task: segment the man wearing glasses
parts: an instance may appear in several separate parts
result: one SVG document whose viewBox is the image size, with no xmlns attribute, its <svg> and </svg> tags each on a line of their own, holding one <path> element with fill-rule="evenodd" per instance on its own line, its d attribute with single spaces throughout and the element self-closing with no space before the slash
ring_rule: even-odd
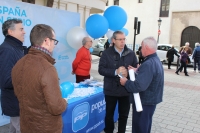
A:
<svg viewBox="0 0 200 133">
<path fill-rule="evenodd" d="M 72 64 L 72 74 L 76 74 L 76 83 L 80 83 L 80 82 L 85 80 L 86 79 L 90 79 L 90 75 L 91 63 L 91 57 L 90 52 L 89 50 L 92 45 L 92 40 L 88 37 L 84 37 L 82 41 L 82 45 L 84 45 L 77 51 L 76 56 Z"/>
<path fill-rule="evenodd" d="M 53 49 L 58 42 L 55 38 L 55 33 L 53 29 L 49 26 L 44 24 L 39 24 L 34 26 L 30 33 L 30 37 L 31 47 L 29 50 L 28 54 L 18 61 L 12 70 L 12 79 L 15 93 L 19 101 L 20 109 L 20 122 L 21 132 L 24 133 L 32 132 L 37 133 L 41 132 L 46 133 L 62 133 L 62 119 L 61 114 L 66 110 L 67 104 L 67 100 L 62 98 L 59 85 L 59 80 L 58 75 L 54 66 L 55 60 L 52 56 Z"/>
<path fill-rule="evenodd" d="M 99 65 L 99 69 L 98 70 L 100 75 L 104 76 L 104 92 L 106 104 L 105 128 L 104 131 L 107 133 L 113 133 L 114 127 L 114 123 L 113 118 L 116 105 L 118 102 L 118 111 L 119 115 L 118 124 L 118 133 L 125 133 L 127 121 L 128 116 L 130 107 L 129 97 L 130 93 L 126 90 L 124 86 L 120 85 L 120 79 L 118 75 L 120 75 L 124 77 L 129 78 L 128 73 L 128 66 L 130 65 L 136 67 L 137 67 L 138 61 L 137 63 L 137 58 L 134 52 L 128 48 L 125 44 L 125 40 L 126 40 L 124 33 L 120 31 L 115 31 L 112 37 L 112 41 L 114 45 L 105 50 L 102 55 L 100 59 Z"/>
</svg>

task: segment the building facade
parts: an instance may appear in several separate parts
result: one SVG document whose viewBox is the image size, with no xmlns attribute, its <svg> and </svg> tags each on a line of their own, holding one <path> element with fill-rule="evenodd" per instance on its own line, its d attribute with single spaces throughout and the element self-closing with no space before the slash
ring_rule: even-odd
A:
<svg viewBox="0 0 200 133">
<path fill-rule="evenodd" d="M 195 42 L 200 42 L 200 22 L 199 24 L 200 18 L 200 0 L 140 0 L 54 0 L 53 8 L 75 12 L 79 12 L 81 16 L 80 21 L 80 27 L 85 27 L 85 22 L 90 15 L 91 14 L 99 13 L 103 13 L 106 8 L 110 6 L 117 5 L 121 6 L 126 12 L 128 17 L 128 21 L 124 27 L 128 29 L 129 33 L 127 37 L 127 44 L 133 44 L 134 34 L 134 22 L 136 16 L 141 23 L 140 34 L 136 35 L 135 43 L 140 44 L 143 39 L 148 36 L 154 36 L 158 41 L 158 43 L 164 44 L 173 44 L 176 46 L 183 46 L 186 42 L 190 42 L 190 45 L 193 49 Z M 47 0 L 35 0 L 35 3 L 39 5 L 46 5 Z M 158 28 L 159 30 L 158 21 L 159 17 L 162 21 L 160 27 L 160 35 L 158 35 Z"/>
<path fill-rule="evenodd" d="M 91 14 L 99 13 L 103 13 L 104 12 L 107 0 L 54 0 L 53 7 L 54 8 L 60 9 L 62 10 L 66 10 L 68 11 L 80 13 L 80 27 L 85 27 L 85 22 L 90 15 Z M 47 0 L 35 0 L 35 4 L 45 6 L 47 2 Z M 21 0 L 16 0 L 19 1 L 23 1 Z"/>
<path fill-rule="evenodd" d="M 141 22 L 140 34 L 136 36 L 136 44 L 140 44 L 143 38 L 148 36 L 152 36 L 158 39 L 158 20 L 160 17 L 162 21 L 160 27 L 161 32 L 159 38 L 159 43 L 166 44 L 173 44 L 176 46 L 183 46 L 186 42 L 190 42 L 190 45 L 193 49 L 195 42 L 200 42 L 200 5 L 199 7 L 200 1 L 198 0 L 144 0 L 108 0 L 108 6 L 120 4 L 119 5 L 127 12 L 128 18 L 127 24 L 125 26 L 129 31 L 129 35 L 127 36 L 128 42 L 126 43 L 132 43 L 134 35 L 134 18 L 138 16 L 138 21 L 142 21 Z"/>
</svg>

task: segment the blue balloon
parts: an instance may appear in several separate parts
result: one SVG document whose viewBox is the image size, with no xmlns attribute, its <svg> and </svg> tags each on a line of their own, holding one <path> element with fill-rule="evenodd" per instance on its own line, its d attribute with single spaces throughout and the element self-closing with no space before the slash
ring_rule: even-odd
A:
<svg viewBox="0 0 200 133">
<path fill-rule="evenodd" d="M 126 28 L 123 28 L 119 31 L 122 31 L 125 35 L 126 36 L 127 36 L 129 32 L 128 31 Z"/>
<path fill-rule="evenodd" d="M 95 15 L 92 15 L 87 19 L 86 24 L 86 30 L 89 35 L 93 38 L 95 39 L 99 38 L 103 36 L 107 33 L 108 29 L 109 25 L 108 27 L 108 22 L 105 17 L 98 14 L 93 14 Z"/>
<path fill-rule="evenodd" d="M 71 95 L 74 90 L 74 84 L 70 82 L 64 82 L 60 85 L 61 95 L 62 93 L 62 98 L 66 98 L 70 93 Z"/>
<path fill-rule="evenodd" d="M 127 21 L 127 15 L 124 9 L 118 6 L 111 6 L 109 7 L 105 10 L 105 11 L 103 15 L 107 20 L 109 24 L 109 29 L 113 30 L 114 31 L 122 29 L 125 25 Z"/>
<path fill-rule="evenodd" d="M 90 53 L 92 53 L 93 52 L 93 48 L 91 46 L 89 49 Z"/>
</svg>

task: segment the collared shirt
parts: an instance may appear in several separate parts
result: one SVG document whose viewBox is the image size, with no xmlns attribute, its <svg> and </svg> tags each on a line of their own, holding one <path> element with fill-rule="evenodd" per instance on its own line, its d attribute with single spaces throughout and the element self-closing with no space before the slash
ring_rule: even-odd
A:
<svg viewBox="0 0 200 133">
<path fill-rule="evenodd" d="M 114 45 L 115 52 L 116 51 L 118 54 L 119 52 L 120 58 L 124 50 L 124 47 L 121 52 L 118 51 Z M 117 70 L 115 70 L 115 75 L 117 75 Z"/>
<path fill-rule="evenodd" d="M 32 48 L 37 49 L 51 56 L 52 56 L 52 53 L 50 51 L 43 47 L 39 46 L 32 46 Z"/>
<path fill-rule="evenodd" d="M 121 52 L 118 51 L 114 45 L 114 47 L 115 51 L 119 53 L 120 54 L 120 58 L 124 50 L 124 47 Z"/>
</svg>

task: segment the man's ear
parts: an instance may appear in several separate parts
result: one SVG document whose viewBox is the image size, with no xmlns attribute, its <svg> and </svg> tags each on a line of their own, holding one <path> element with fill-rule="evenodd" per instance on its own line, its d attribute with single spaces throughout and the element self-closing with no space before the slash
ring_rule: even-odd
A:
<svg viewBox="0 0 200 133">
<path fill-rule="evenodd" d="M 8 29 L 8 35 L 12 35 L 13 31 L 10 29 Z"/>
</svg>

